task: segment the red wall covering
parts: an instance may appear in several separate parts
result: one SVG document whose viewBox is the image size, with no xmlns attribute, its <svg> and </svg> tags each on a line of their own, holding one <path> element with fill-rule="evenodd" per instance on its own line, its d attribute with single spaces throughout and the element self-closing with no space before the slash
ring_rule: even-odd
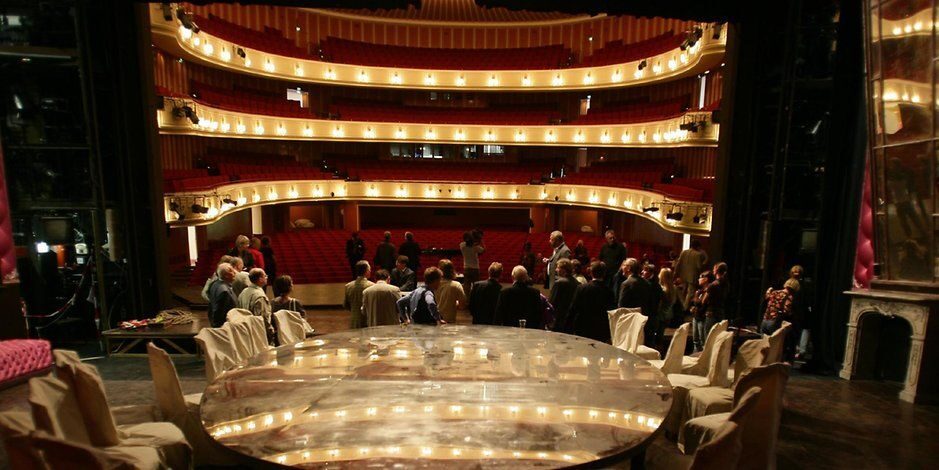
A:
<svg viewBox="0 0 939 470">
<path fill-rule="evenodd" d="M 4 172 L 3 155 L 2 148 L 0 148 L 0 276 L 3 282 L 15 281 L 18 277 L 16 269 L 16 258 L 10 213 L 10 207 L 7 193 L 6 182 Z"/>
<path fill-rule="evenodd" d="M 338 18 L 324 15 L 316 11 L 277 6 L 220 4 L 201 6 L 188 5 L 188 9 L 200 15 L 214 14 L 228 21 L 258 30 L 268 26 L 281 30 L 287 38 L 293 39 L 299 47 L 311 43 L 316 43 L 329 36 L 381 44 L 421 47 L 460 48 L 510 48 L 562 44 L 569 48 L 579 57 L 590 54 L 610 41 L 621 39 L 628 43 L 644 40 L 672 30 L 680 32 L 691 28 L 696 22 L 662 18 L 639 18 L 628 16 L 601 17 L 569 25 L 558 25 L 515 27 L 488 27 L 484 24 L 466 25 L 436 25 L 396 23 Z M 587 41 L 590 35 L 594 41 Z"/>
</svg>

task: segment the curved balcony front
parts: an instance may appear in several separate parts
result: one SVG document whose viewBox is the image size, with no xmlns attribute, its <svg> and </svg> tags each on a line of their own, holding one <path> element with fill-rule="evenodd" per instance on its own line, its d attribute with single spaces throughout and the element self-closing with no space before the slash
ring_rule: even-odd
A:
<svg viewBox="0 0 939 470">
<path fill-rule="evenodd" d="M 164 197 L 164 213 L 167 224 L 171 226 L 194 226 L 210 224 L 234 212 L 257 206 L 297 202 L 314 202 L 344 200 L 421 203 L 530 205 L 535 204 L 557 204 L 625 212 L 648 219 L 668 231 L 706 237 L 710 233 L 712 205 L 708 203 L 670 199 L 659 193 L 639 189 L 559 184 L 529 185 L 497 183 L 445 183 L 377 181 L 310 180 L 232 182 L 204 191 L 186 191 L 167 193 Z"/>
<path fill-rule="evenodd" d="M 151 27 L 154 44 L 182 58 L 214 67 L 246 74 L 284 80 L 349 86 L 437 90 L 538 91 L 586 90 L 646 85 L 699 74 L 718 66 L 723 60 L 727 37 L 727 27 L 703 24 L 701 38 L 691 47 L 674 49 L 641 59 L 619 64 L 546 70 L 438 70 L 343 64 L 287 56 L 248 47 L 214 36 L 205 31 L 195 33 L 183 26 L 174 14 L 168 21 L 164 16 L 159 4 L 152 4 L 150 9 Z"/>
</svg>

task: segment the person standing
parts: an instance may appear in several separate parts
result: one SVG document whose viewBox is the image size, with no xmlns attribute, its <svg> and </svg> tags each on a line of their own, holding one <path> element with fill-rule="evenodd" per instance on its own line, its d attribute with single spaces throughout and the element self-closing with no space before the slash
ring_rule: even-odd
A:
<svg viewBox="0 0 939 470">
<path fill-rule="evenodd" d="M 656 278 L 656 267 L 652 264 L 646 264 L 642 266 L 641 274 L 641 278 L 648 286 L 648 295 L 646 303 L 642 308 L 643 315 L 647 316 L 647 320 L 644 330 L 644 337 L 645 345 L 654 349 L 658 349 L 658 343 L 661 338 L 658 334 L 661 329 L 662 320 L 659 313 L 659 307 L 662 301 L 664 295 L 664 291 Z"/>
<path fill-rule="evenodd" d="M 529 279 L 528 274 L 524 267 L 519 265 L 514 267 L 512 271 L 513 285 L 501 291 L 497 303 L 493 321 L 494 325 L 511 326 L 521 326 L 520 320 L 524 320 L 526 328 L 543 329 L 542 305 L 539 291 L 528 284 Z"/>
<path fill-rule="evenodd" d="M 698 288 L 695 292 L 690 303 L 689 309 L 692 316 L 692 335 L 695 351 L 702 351 L 704 342 L 709 331 L 706 327 L 707 297 L 707 289 L 714 280 L 713 274 L 709 271 L 705 271 L 700 274 L 698 278 Z"/>
<path fill-rule="evenodd" d="M 409 232 L 405 232 L 405 242 L 402 243 L 398 251 L 399 255 L 407 256 L 408 260 L 408 268 L 416 274 L 420 268 L 420 261 L 421 249 L 419 245 L 415 242 L 413 233 Z"/>
<path fill-rule="evenodd" d="M 241 258 L 244 267 L 248 269 L 254 268 L 255 261 L 253 256 L 248 249 L 250 244 L 250 241 L 247 236 L 243 235 L 236 236 L 235 247 L 228 253 L 229 256 Z"/>
<path fill-rule="evenodd" d="M 485 324 L 489 325 L 493 324 L 497 305 L 502 286 L 499 280 L 502 274 L 503 267 L 501 263 L 493 262 L 488 269 L 489 278 L 487 280 L 475 282 L 470 289 L 470 295 L 468 301 L 468 307 L 473 319 L 473 324 Z"/>
<path fill-rule="evenodd" d="M 527 241 L 523 244 L 523 250 L 520 256 L 519 262 L 518 264 L 526 268 L 527 272 L 532 273 L 536 272 L 535 268 L 537 263 L 537 259 L 535 255 L 532 250 L 532 246 L 531 242 Z"/>
<path fill-rule="evenodd" d="M 793 333 L 790 335 L 794 338 L 798 337 L 798 343 L 795 347 L 794 359 L 801 359 L 807 354 L 809 345 L 812 326 L 812 322 L 815 320 L 812 314 L 812 306 L 814 290 L 814 286 L 811 280 L 805 276 L 804 268 L 800 265 L 794 265 L 790 270 L 789 279 L 795 281 L 799 286 L 795 291 L 793 295 L 793 303 L 791 316 L 792 328 Z M 798 330 L 799 334 L 795 334 Z"/>
<path fill-rule="evenodd" d="M 788 279 L 785 283 L 783 289 L 775 290 L 770 287 L 765 294 L 766 306 L 760 328 L 760 332 L 765 335 L 771 335 L 778 330 L 783 320 L 789 318 L 792 311 L 794 294 L 798 291 L 799 282 L 793 279 Z"/>
<path fill-rule="evenodd" d="M 219 279 L 217 270 L 211 274 L 213 275 L 207 279 L 201 292 L 201 296 L 206 302 L 210 302 L 209 290 L 210 286 L 215 280 Z M 231 264 L 232 259 L 233 257 L 229 255 L 223 255 L 219 261 L 219 265 L 223 263 Z"/>
<path fill-rule="evenodd" d="M 612 291 L 618 303 L 622 285 L 627 278 L 629 277 L 630 273 L 626 260 L 624 260 L 616 270 L 613 275 L 613 281 L 607 284 L 612 286 Z"/>
<path fill-rule="evenodd" d="M 305 311 L 302 306 L 302 303 L 297 299 L 290 296 L 293 288 L 292 278 L 288 275 L 283 275 L 275 278 L 273 285 L 273 290 L 274 298 L 271 303 L 272 311 L 287 310 L 299 313 L 301 317 L 306 318 Z"/>
<path fill-rule="evenodd" d="M 390 283 L 401 290 L 406 292 L 415 290 L 416 285 L 416 273 L 408 267 L 409 258 L 404 255 L 399 255 L 396 262 L 396 267 L 390 274 Z"/>
<path fill-rule="evenodd" d="M 365 244 L 363 240 L 359 238 L 359 231 L 353 231 L 350 240 L 347 240 L 346 245 L 346 255 L 350 265 L 350 271 L 351 269 L 353 279 L 356 278 L 356 271 L 355 267 L 359 261 L 363 260 L 366 250 Z"/>
<path fill-rule="evenodd" d="M 581 283 L 574 278 L 573 271 L 573 266 L 576 260 L 560 259 L 557 265 L 557 277 L 555 283 L 551 288 L 548 300 L 554 309 L 555 319 L 553 330 L 559 332 L 570 333 L 571 329 L 569 313 L 574 294 Z"/>
<path fill-rule="evenodd" d="M 389 284 L 390 274 L 382 268 L 376 272 L 376 283 L 362 291 L 363 302 L 363 309 L 366 320 L 366 326 L 370 327 L 386 325 L 399 325 L 397 308 L 396 304 L 400 296 L 400 289 L 393 285 Z"/>
<path fill-rule="evenodd" d="M 615 308 L 615 297 L 603 280 L 607 269 L 602 261 L 593 261 L 590 266 L 589 270 L 593 279 L 586 284 L 578 286 L 571 304 L 569 315 L 571 316 L 574 334 L 610 344 L 611 340 L 608 311 Z"/>
<path fill-rule="evenodd" d="M 235 271 L 235 276 L 232 284 L 232 288 L 235 295 L 239 296 L 244 289 L 251 284 L 248 272 L 244 271 L 244 264 L 241 258 L 237 257 L 231 257 L 231 264 Z"/>
<path fill-rule="evenodd" d="M 364 327 L 366 323 L 364 315 L 362 311 L 363 300 L 362 293 L 365 289 L 374 285 L 368 278 L 372 272 L 369 263 L 363 260 L 359 260 L 354 267 L 355 280 L 350 282 L 345 285 L 345 294 L 343 307 L 349 310 L 351 315 L 350 320 L 350 328 L 355 329 Z"/>
<path fill-rule="evenodd" d="M 706 331 L 710 331 L 711 326 L 725 318 L 725 310 L 726 300 L 729 290 L 729 282 L 726 276 L 728 269 L 727 263 L 721 262 L 714 265 L 712 272 L 714 280 L 707 288 L 706 296 L 707 296 L 706 302 L 707 306 L 705 327 Z"/>
<path fill-rule="evenodd" d="M 238 300 L 238 306 L 243 309 L 248 310 L 254 315 L 263 318 L 268 337 L 269 344 L 276 344 L 275 337 L 275 332 L 271 319 L 272 310 L 270 301 L 265 291 L 267 284 L 267 276 L 263 269 L 257 268 L 252 268 L 248 274 L 250 283 L 239 295 Z"/>
<path fill-rule="evenodd" d="M 589 253 L 582 239 L 579 239 L 572 252 L 572 258 L 578 261 L 582 264 L 588 264 L 590 261 Z"/>
<path fill-rule="evenodd" d="M 703 271 L 708 259 L 707 255 L 701 248 L 701 244 L 699 240 L 692 240 L 688 249 L 681 251 L 675 264 L 675 274 L 681 282 L 684 289 L 684 294 L 682 297 L 683 308 L 689 309 L 697 288 L 698 278 Z"/>
<path fill-rule="evenodd" d="M 571 257 L 571 252 L 565 243 L 562 232 L 558 231 L 553 231 L 549 237 L 549 242 L 553 248 L 553 252 L 551 258 L 545 258 L 541 261 L 547 265 L 546 276 L 547 287 L 550 289 L 556 277 L 556 267 L 558 260 Z"/>
<path fill-rule="evenodd" d="M 678 292 L 674 284 L 674 271 L 668 268 L 663 268 L 659 271 L 658 282 L 662 292 L 662 300 L 659 305 L 659 316 L 660 322 L 657 334 L 660 338 L 664 337 L 664 328 L 673 323 L 675 318 L 681 319 L 681 313 L 683 310 Z"/>
<path fill-rule="evenodd" d="M 210 285 L 208 291 L 209 302 L 208 313 L 208 317 L 212 327 L 217 328 L 221 327 L 226 321 L 228 311 L 237 307 L 237 299 L 231 287 L 231 284 L 235 276 L 235 269 L 228 263 L 223 262 L 218 265 L 216 272 L 216 278 Z"/>
<path fill-rule="evenodd" d="M 618 285 L 614 285 L 614 279 L 615 275 L 620 268 L 627 255 L 627 251 L 623 244 L 617 241 L 614 230 L 606 230 L 605 235 L 606 242 L 601 248 L 599 255 L 599 260 L 604 262 L 607 267 L 608 271 L 605 275 L 605 279 L 607 280 L 607 284 L 614 292 L 618 292 Z"/>
<path fill-rule="evenodd" d="M 269 279 L 278 279 L 276 265 L 276 261 L 273 250 L 271 246 L 271 239 L 267 236 L 261 237 L 261 246 L 259 250 L 261 252 L 264 262 L 264 267 Z"/>
<path fill-rule="evenodd" d="M 379 269 L 383 269 L 389 272 L 393 269 L 396 261 L 396 248 L 391 242 L 391 232 L 386 231 L 383 236 L 383 240 L 376 248 L 376 253 L 374 259 L 374 265 Z"/>
<path fill-rule="evenodd" d="M 468 291 L 475 282 L 479 281 L 480 274 L 479 267 L 479 257 L 485 250 L 481 239 L 477 238 L 473 232 L 468 231 L 463 234 L 463 242 L 460 243 L 459 247 L 463 257 L 464 265 L 464 290 Z"/>
<path fill-rule="evenodd" d="M 440 285 L 442 277 L 441 271 L 435 267 L 428 267 L 424 273 L 424 285 L 418 286 L 415 290 L 399 299 L 396 304 L 400 323 L 411 324 L 439 325 L 447 323 L 439 313 L 434 292 Z"/>
<path fill-rule="evenodd" d="M 640 277 L 639 262 L 634 258 L 628 258 L 624 263 L 626 272 L 628 276 L 623 282 L 619 292 L 617 306 L 623 308 L 641 308 L 645 314 L 648 310 L 648 304 L 650 296 L 650 286 L 648 282 Z"/>
<path fill-rule="evenodd" d="M 254 261 L 254 267 L 262 269 L 266 271 L 266 266 L 264 256 L 260 250 L 261 246 L 261 240 L 257 237 L 253 237 L 250 241 L 249 247 L 247 249 L 251 254 Z"/>
<path fill-rule="evenodd" d="M 452 262 L 444 258 L 437 264 L 442 274 L 442 279 L 434 292 L 435 297 L 440 314 L 447 323 L 455 323 L 458 310 L 465 308 L 467 300 L 462 285 L 455 281 L 455 271 Z"/>
</svg>

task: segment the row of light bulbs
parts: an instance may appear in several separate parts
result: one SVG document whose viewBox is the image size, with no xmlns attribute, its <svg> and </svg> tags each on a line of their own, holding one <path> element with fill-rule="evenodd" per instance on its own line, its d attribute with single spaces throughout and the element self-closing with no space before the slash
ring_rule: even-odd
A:
<svg viewBox="0 0 939 470">
<path fill-rule="evenodd" d="M 657 59 L 651 67 L 652 75 L 659 75 L 667 71 L 675 71 L 680 66 L 688 64 L 689 59 L 701 51 L 700 41 L 683 51 L 674 53 L 667 59 Z M 215 48 L 210 40 L 201 38 L 199 34 L 194 34 L 192 30 L 180 25 L 178 30 L 182 40 L 189 43 L 194 50 L 208 57 L 214 56 Z M 486 84 L 490 87 L 497 87 L 506 82 L 500 74 L 492 73 L 487 77 Z M 401 72 L 392 70 L 388 74 L 387 83 L 394 85 L 404 85 Z M 232 58 L 231 50 L 237 46 L 222 45 L 218 57 L 224 62 L 230 62 Z M 624 70 L 620 67 L 613 70 L 608 78 L 611 83 L 621 83 L 625 76 Z M 592 85 L 596 83 L 596 70 L 587 70 L 580 81 L 584 85 Z M 360 83 L 372 83 L 372 77 L 368 70 L 360 69 L 356 75 L 356 81 Z M 436 74 L 429 72 L 423 76 L 422 83 L 426 86 L 438 86 L 438 79 Z M 631 76 L 638 80 L 644 78 L 647 61 L 643 59 Z M 524 74 L 518 83 L 525 88 L 537 85 L 531 74 Z M 550 86 L 559 87 L 565 85 L 565 79 L 561 72 L 557 72 L 551 79 Z M 334 68 L 328 66 L 321 76 L 326 80 L 337 80 L 337 74 Z M 262 66 L 263 71 L 274 74 L 276 67 L 270 58 L 266 58 Z M 302 62 L 294 63 L 293 74 L 299 77 L 304 77 L 305 73 Z M 464 74 L 460 74 L 454 80 L 453 85 L 460 87 L 466 86 L 467 82 Z M 253 65 L 249 55 L 245 52 L 243 56 L 244 66 L 249 68 Z"/>
<path fill-rule="evenodd" d="M 633 142 L 644 143 L 680 142 L 689 139 L 690 131 L 672 128 L 664 131 L 657 129 L 649 135 L 646 130 L 641 130 L 634 136 L 627 130 L 620 133 L 617 140 L 624 144 Z M 247 134 L 249 129 L 242 120 L 238 120 L 233 128 L 231 123 L 226 120 L 218 121 L 211 118 L 201 118 L 198 124 L 190 124 L 194 127 L 207 132 L 235 133 L 241 135 Z M 446 138 L 436 128 L 428 127 L 421 138 L 431 141 Z M 330 137 L 341 139 L 355 136 L 349 136 L 343 125 L 336 125 L 331 130 Z M 611 144 L 616 137 L 612 129 L 605 129 L 600 136 L 600 143 L 605 144 Z M 516 129 L 511 135 L 514 142 L 529 142 L 529 134 L 520 129 Z M 542 139 L 544 143 L 558 143 L 557 132 L 552 129 L 544 132 Z M 373 139 L 377 138 L 376 128 L 372 126 L 366 126 L 360 135 L 362 139 Z M 458 128 L 452 132 L 452 141 L 464 141 L 468 138 L 466 129 Z M 261 121 L 256 121 L 251 130 L 254 135 L 262 136 L 268 132 Z M 408 129 L 399 125 L 394 132 L 394 139 L 409 139 Z M 586 135 L 583 129 L 576 131 L 572 139 L 574 143 L 586 143 Z M 483 141 L 494 142 L 498 140 L 498 136 L 494 130 L 490 129 L 483 136 Z M 287 136 L 287 129 L 284 123 L 279 123 L 273 132 L 278 136 Z M 310 125 L 306 125 L 301 132 L 303 137 L 314 137 L 315 133 Z"/>
<path fill-rule="evenodd" d="M 470 405 L 459 403 L 436 403 L 430 404 L 395 405 L 391 406 L 362 406 L 310 411 L 308 406 L 256 415 L 213 425 L 206 431 L 217 439 L 239 436 L 273 429 L 289 425 L 293 426 L 305 424 L 338 421 L 350 422 L 381 421 L 390 418 L 397 420 L 455 419 L 470 420 L 495 420 L 525 422 L 560 423 L 584 423 L 597 424 L 636 431 L 653 432 L 662 424 L 662 417 L 627 411 L 580 406 L 538 405 Z"/>
<path fill-rule="evenodd" d="M 380 458 L 417 459 L 432 458 L 436 460 L 455 460 L 459 459 L 478 460 L 494 459 L 505 460 L 535 460 L 563 462 L 567 464 L 585 463 L 596 460 L 598 456 L 581 451 L 574 452 L 538 451 L 442 446 L 384 446 L 375 448 L 361 447 L 317 449 L 308 449 L 269 456 L 264 459 L 284 465 L 297 466 L 309 463 L 343 460 L 358 460 L 372 458 Z"/>
</svg>

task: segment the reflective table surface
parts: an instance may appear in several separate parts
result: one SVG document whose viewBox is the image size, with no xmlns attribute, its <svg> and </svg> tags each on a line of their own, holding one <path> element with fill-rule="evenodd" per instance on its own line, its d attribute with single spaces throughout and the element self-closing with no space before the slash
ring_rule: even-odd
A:
<svg viewBox="0 0 939 470">
<path fill-rule="evenodd" d="M 325 335 L 305 342 L 273 349 L 223 374 L 206 388 L 201 409 L 204 428 L 217 442 L 238 453 L 275 464 L 311 468 L 382 468 L 387 467 L 426 468 L 549 468 L 588 463 L 600 464 L 628 458 L 640 449 L 656 431 L 671 406 L 671 388 L 665 376 L 641 358 L 609 345 L 574 336 L 530 329 L 484 326 L 420 326 L 367 328 Z"/>
</svg>

